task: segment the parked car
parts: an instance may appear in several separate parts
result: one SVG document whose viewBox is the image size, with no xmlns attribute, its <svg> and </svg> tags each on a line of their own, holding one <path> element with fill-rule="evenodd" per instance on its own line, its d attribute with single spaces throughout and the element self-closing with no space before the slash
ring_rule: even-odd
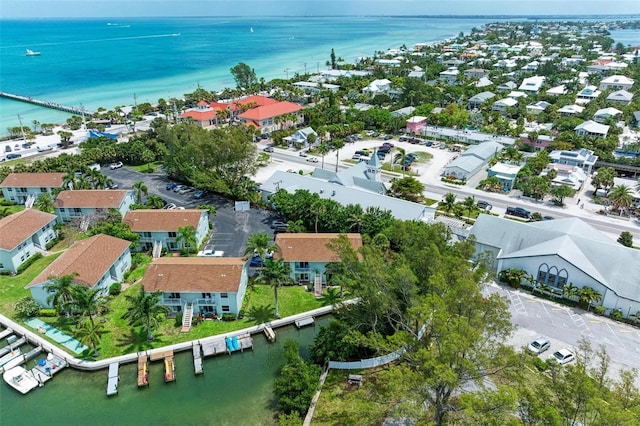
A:
<svg viewBox="0 0 640 426">
<path fill-rule="evenodd" d="M 5 148 L 5 152 L 12 152 L 12 150 L 10 146 L 8 145 L 6 145 Z"/>
<path fill-rule="evenodd" d="M 552 216 L 550 216 L 546 215 L 548 216 L 544 216 L 541 218 L 545 221 L 552 220 L 556 219 Z"/>
<path fill-rule="evenodd" d="M 575 356 L 572 352 L 567 349 L 561 349 L 553 353 L 553 358 L 551 359 L 555 359 L 558 364 L 563 365 L 571 362 L 575 360 Z"/>
<path fill-rule="evenodd" d="M 53 146 L 49 145 L 47 146 L 38 146 L 37 149 L 38 152 L 42 152 L 49 151 L 53 150 Z"/>
<path fill-rule="evenodd" d="M 109 189 L 116 189 L 120 186 L 116 183 L 113 183 L 109 185 L 108 188 Z"/>
<path fill-rule="evenodd" d="M 264 152 L 268 152 L 270 153 L 274 152 L 274 148 L 270 146 L 268 146 L 263 149 Z"/>
<path fill-rule="evenodd" d="M 507 207 L 506 212 L 507 215 L 509 215 L 523 218 L 528 219 L 531 217 L 531 212 L 523 208 L 519 207 Z"/>
<path fill-rule="evenodd" d="M 365 150 L 359 150 L 355 152 L 355 155 L 364 156 L 368 156 L 369 154 L 370 153 L 363 151 Z"/>
<path fill-rule="evenodd" d="M 168 182 L 165 188 L 167 190 L 171 190 L 175 189 L 178 185 L 178 184 L 174 182 L 170 182 L 169 184 Z"/>
<path fill-rule="evenodd" d="M 300 157 L 306 157 L 309 155 L 304 151 L 300 151 L 299 154 Z"/>
<path fill-rule="evenodd" d="M 319 161 L 316 157 L 310 157 L 306 159 L 307 162 L 316 163 Z"/>
<path fill-rule="evenodd" d="M 490 210 L 492 209 L 492 205 L 488 202 L 483 200 L 479 200 L 477 203 L 477 207 L 480 209 L 486 210 Z"/>
<path fill-rule="evenodd" d="M 6 155 L 6 159 L 8 160 L 20 158 L 22 155 L 18 153 L 11 153 Z"/>
<path fill-rule="evenodd" d="M 391 148 L 387 146 L 380 146 L 378 149 L 378 153 L 383 153 L 385 154 L 390 152 Z"/>
<path fill-rule="evenodd" d="M 383 142 L 384 143 L 381 145 L 385 146 L 389 146 L 387 147 L 393 148 L 395 145 L 393 143 L 389 142 Z"/>
<path fill-rule="evenodd" d="M 361 152 L 362 152 L 366 155 L 368 155 L 372 153 L 373 153 L 373 149 L 369 148 L 365 148 L 367 149 L 362 149 Z"/>
<path fill-rule="evenodd" d="M 176 209 L 178 207 L 173 203 L 169 203 L 167 204 L 162 208 L 168 210 Z"/>
<path fill-rule="evenodd" d="M 184 187 L 178 191 L 178 195 L 179 194 L 183 195 L 188 193 L 191 192 L 195 191 L 195 189 L 191 187 Z"/>
<path fill-rule="evenodd" d="M 390 135 L 386 135 L 382 138 L 385 140 L 390 140 L 394 138 Z"/>
<path fill-rule="evenodd" d="M 224 253 L 224 251 L 219 251 L 211 249 L 207 249 L 200 251 L 197 253 L 197 257 L 223 257 Z"/>
<path fill-rule="evenodd" d="M 359 160 L 361 157 L 361 155 L 359 154 L 354 154 L 352 157 L 353 160 Z"/>
<path fill-rule="evenodd" d="M 173 188 L 173 192 L 175 192 L 177 193 L 183 189 L 187 187 L 184 185 L 179 184 L 177 185 Z"/>
<path fill-rule="evenodd" d="M 121 162 L 117 162 L 115 163 L 111 163 L 110 165 L 110 169 L 112 170 L 117 169 L 123 167 L 123 163 Z"/>
<path fill-rule="evenodd" d="M 285 222 L 281 220 L 273 220 L 270 226 L 273 229 L 280 227 L 288 227 L 289 225 Z"/>
<path fill-rule="evenodd" d="M 532 352 L 538 355 L 544 352 L 550 348 L 550 342 L 547 338 L 543 337 L 539 337 L 528 345 L 528 349 Z"/>
<path fill-rule="evenodd" d="M 194 197 L 195 199 L 199 199 L 203 198 L 206 194 L 207 193 L 203 190 L 197 190 L 196 192 L 195 190 Z"/>
<path fill-rule="evenodd" d="M 264 263 L 262 259 L 259 255 L 255 255 L 250 258 L 249 266 L 252 267 L 260 267 L 264 266 Z"/>
</svg>

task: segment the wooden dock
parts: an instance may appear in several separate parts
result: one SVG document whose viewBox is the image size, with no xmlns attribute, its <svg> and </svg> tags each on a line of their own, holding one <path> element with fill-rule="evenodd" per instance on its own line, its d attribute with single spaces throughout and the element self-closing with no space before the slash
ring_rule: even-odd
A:
<svg viewBox="0 0 640 426">
<path fill-rule="evenodd" d="M 263 331 L 268 341 L 272 343 L 275 342 L 276 338 L 275 332 L 273 330 L 270 326 L 266 325 L 265 324 Z"/>
<path fill-rule="evenodd" d="M 202 344 L 202 352 L 204 357 L 222 354 L 230 354 L 233 352 L 238 350 L 242 352 L 246 349 L 251 349 L 253 344 L 251 334 L 247 333 L 242 335 L 215 339 Z M 234 345 L 237 344 L 237 349 Z"/>
<path fill-rule="evenodd" d="M 202 344 L 201 344 L 203 356 L 205 357 L 213 355 L 218 355 L 224 353 L 228 353 L 226 345 L 224 339 L 220 338 L 221 339 L 215 339 Z"/>
<path fill-rule="evenodd" d="M 94 114 L 90 111 L 83 109 L 74 107 L 34 98 L 0 91 L 0 97 L 2 97 L 35 105 L 47 108 L 61 111 L 74 114 L 81 115 L 85 114 L 90 116 Z"/>
<path fill-rule="evenodd" d="M 118 374 L 119 367 L 119 363 L 115 362 L 110 364 L 108 370 L 108 380 L 107 387 L 106 391 L 108 396 L 116 395 L 118 393 L 118 389 L 119 373 Z"/>
<path fill-rule="evenodd" d="M 193 345 L 192 349 L 194 362 L 194 371 L 196 375 L 202 374 L 204 373 L 203 369 L 202 348 L 200 342 L 194 342 Z"/>
<path fill-rule="evenodd" d="M 311 317 L 306 317 L 295 321 L 295 324 L 298 329 L 309 325 L 313 325 L 315 321 L 314 321 L 313 317 L 309 316 Z"/>
<path fill-rule="evenodd" d="M 165 382 L 170 382 L 175 381 L 176 377 L 175 374 L 175 370 L 174 355 L 173 350 L 167 350 L 165 351 L 157 352 L 150 354 L 149 358 L 153 363 L 153 361 L 164 360 L 165 372 Z"/>
<path fill-rule="evenodd" d="M 144 354 L 139 354 L 138 359 L 138 372 L 137 379 L 138 387 L 148 386 L 148 358 L 145 352 Z"/>
</svg>

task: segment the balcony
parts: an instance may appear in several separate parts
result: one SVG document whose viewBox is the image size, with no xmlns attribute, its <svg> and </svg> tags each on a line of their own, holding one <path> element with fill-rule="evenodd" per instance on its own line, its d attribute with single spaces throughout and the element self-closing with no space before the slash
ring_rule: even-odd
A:
<svg viewBox="0 0 640 426">
<path fill-rule="evenodd" d="M 171 297 L 167 296 L 163 296 L 161 300 L 161 303 L 166 306 L 181 306 L 185 304 L 186 302 L 181 298 Z"/>
<path fill-rule="evenodd" d="M 216 299 L 215 297 L 212 297 L 208 298 L 200 298 L 193 301 L 194 306 L 215 306 L 216 304 Z"/>
</svg>

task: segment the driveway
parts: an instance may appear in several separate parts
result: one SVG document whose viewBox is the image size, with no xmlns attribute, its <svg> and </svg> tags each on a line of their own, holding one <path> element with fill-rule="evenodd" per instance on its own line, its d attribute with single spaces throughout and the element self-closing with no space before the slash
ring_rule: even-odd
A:
<svg viewBox="0 0 640 426">
<path fill-rule="evenodd" d="M 166 201 L 188 209 L 204 204 L 216 207 L 217 215 L 210 218 L 212 229 L 209 239 L 205 245 L 206 247 L 224 251 L 224 257 L 239 257 L 243 256 L 247 240 L 250 234 L 260 232 L 273 233 L 269 225 L 274 218 L 271 211 L 253 208 L 246 212 L 236 212 L 233 201 L 210 194 L 201 199 L 194 199 L 193 193 L 179 194 L 165 188 L 170 181 L 164 173 L 145 174 L 125 167 L 111 171 L 108 167 L 103 167 L 101 171 L 119 185 L 119 189 L 131 189 L 136 182 L 144 181 L 150 195 L 158 195 Z"/>
</svg>

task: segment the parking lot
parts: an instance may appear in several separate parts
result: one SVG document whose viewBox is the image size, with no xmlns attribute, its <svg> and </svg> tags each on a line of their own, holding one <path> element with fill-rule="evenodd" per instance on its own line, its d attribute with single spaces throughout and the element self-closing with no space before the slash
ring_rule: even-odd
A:
<svg viewBox="0 0 640 426">
<path fill-rule="evenodd" d="M 234 208 L 234 202 L 220 197 L 207 194 L 201 199 L 195 199 L 193 192 L 181 194 L 165 189 L 170 180 L 162 173 L 145 174 L 124 167 L 113 170 L 103 166 L 101 171 L 119 185 L 119 189 L 131 189 L 136 182 L 144 181 L 150 195 L 157 195 L 161 197 L 168 203 L 173 203 L 177 206 L 189 209 L 205 204 L 215 207 L 218 215 L 210 218 L 213 226 L 206 248 L 224 251 L 224 257 L 234 257 L 243 256 L 248 236 L 253 233 L 260 232 L 266 232 L 271 233 L 270 224 L 274 218 L 269 211 L 253 208 L 246 212 L 236 212 Z"/>
<path fill-rule="evenodd" d="M 578 341 L 583 336 L 591 343 L 592 349 L 597 350 L 602 344 L 611 358 L 610 374 L 611 378 L 617 378 L 620 369 L 640 368 L 640 329 L 590 313 L 578 308 L 572 308 L 544 299 L 537 298 L 526 292 L 493 283 L 486 288 L 486 293 L 497 293 L 507 298 L 510 302 L 510 310 L 512 317 L 512 321 L 517 327 L 509 342 L 514 348 L 521 348 L 527 345 L 539 336 L 546 336 L 551 342 L 551 349 L 541 355 L 541 359 L 547 359 L 557 350 L 564 348 L 571 350 L 577 347 Z M 640 387 L 640 377 L 636 383 Z"/>
</svg>

